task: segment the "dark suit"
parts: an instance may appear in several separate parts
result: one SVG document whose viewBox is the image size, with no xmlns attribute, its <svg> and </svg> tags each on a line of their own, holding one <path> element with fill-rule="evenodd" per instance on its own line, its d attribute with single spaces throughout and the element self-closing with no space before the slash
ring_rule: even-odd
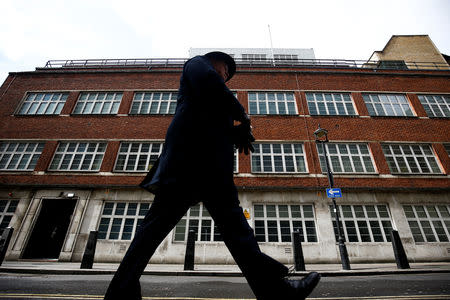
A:
<svg viewBox="0 0 450 300">
<path fill-rule="evenodd" d="M 156 192 L 154 201 L 127 252 L 108 289 L 105 299 L 140 299 L 139 279 L 150 258 L 158 246 L 191 206 L 202 201 L 218 227 L 226 245 L 246 278 L 258 299 L 278 299 L 269 295 L 273 292 L 279 293 L 284 286 L 283 277 L 287 275 L 288 269 L 283 265 L 262 253 L 259 248 L 251 228 L 248 224 L 240 207 L 236 188 L 233 181 L 233 120 L 242 121 L 245 117 L 245 110 L 225 84 L 206 57 L 198 56 L 191 59 L 185 64 L 181 78 L 176 113 L 167 131 L 164 148 L 160 157 L 159 164 L 140 186 Z"/>
</svg>

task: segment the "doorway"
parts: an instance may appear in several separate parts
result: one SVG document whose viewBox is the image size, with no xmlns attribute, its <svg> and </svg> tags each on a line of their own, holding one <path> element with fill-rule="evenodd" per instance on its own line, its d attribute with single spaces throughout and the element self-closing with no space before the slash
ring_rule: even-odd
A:
<svg viewBox="0 0 450 300">
<path fill-rule="evenodd" d="M 22 258 L 29 259 L 58 259 L 67 233 L 77 200 L 73 199 L 43 199 L 41 209 Z"/>
</svg>

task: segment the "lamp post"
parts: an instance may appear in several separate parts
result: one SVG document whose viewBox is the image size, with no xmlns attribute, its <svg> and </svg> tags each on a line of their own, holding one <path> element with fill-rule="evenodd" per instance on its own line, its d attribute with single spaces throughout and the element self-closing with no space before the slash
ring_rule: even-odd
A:
<svg viewBox="0 0 450 300">
<path fill-rule="evenodd" d="M 332 200 L 335 217 L 336 224 L 338 237 L 338 243 L 342 266 L 344 270 L 350 270 L 350 266 L 347 249 L 343 239 L 340 226 L 339 215 L 339 211 L 336 204 L 335 198 L 333 196 Z M 327 134 L 329 132 L 325 129 L 321 128 L 319 123 L 318 129 L 314 133 L 315 138 L 316 142 L 322 144 L 322 148 L 325 160 L 325 164 L 329 183 L 330 188 L 334 188 L 334 183 L 332 171 L 330 169 L 328 156 L 325 144 L 329 142 Z"/>
</svg>

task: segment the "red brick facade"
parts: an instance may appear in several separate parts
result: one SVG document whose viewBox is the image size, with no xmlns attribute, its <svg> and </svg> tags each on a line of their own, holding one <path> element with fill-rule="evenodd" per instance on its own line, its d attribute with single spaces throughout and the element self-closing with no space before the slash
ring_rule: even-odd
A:
<svg viewBox="0 0 450 300">
<path fill-rule="evenodd" d="M 328 136 L 331 142 L 368 142 L 378 173 L 373 175 L 335 176 L 335 185 L 346 189 L 407 189 L 444 190 L 449 188 L 450 158 L 443 145 L 450 142 L 450 123 L 448 118 L 429 118 L 419 100 L 417 94 L 450 94 L 450 71 L 412 71 L 359 69 L 285 68 L 253 68 L 241 67 L 229 84 L 230 89 L 236 91 L 239 100 L 248 111 L 248 91 L 291 91 L 295 93 L 298 115 L 260 115 L 252 116 L 255 138 L 259 141 L 292 141 L 304 143 L 309 174 L 293 175 L 251 175 L 250 157 L 239 155 L 239 173 L 236 177 L 236 184 L 243 188 L 278 188 L 311 189 L 322 188 L 328 185 L 327 177 L 322 176 L 313 133 L 319 125 L 329 131 Z M 121 69 L 51 70 L 38 70 L 34 72 L 11 73 L 0 89 L 0 140 L 40 140 L 46 143 L 34 172 L 10 172 L 0 171 L 0 186 L 107 186 L 135 186 L 142 178 L 143 174 L 126 174 L 113 172 L 120 141 L 135 140 L 163 140 L 167 128 L 171 120 L 172 115 L 128 115 L 135 91 L 177 90 L 181 68 L 175 68 L 132 68 Z M 381 147 L 381 142 L 406 142 L 431 144 L 443 173 L 438 175 L 400 175 L 390 176 L 390 171 Z M 104 141 L 108 143 L 100 173 L 56 172 L 47 171 L 60 140 L 89 140 Z M 305 92 L 312 91 L 332 92 L 339 91 L 351 93 L 358 116 L 309 116 Z M 362 96 L 364 92 L 406 94 L 416 117 L 370 117 Z M 27 92 L 69 91 L 69 96 L 60 115 L 44 116 L 20 116 L 15 114 Z M 71 115 L 80 93 L 86 91 L 113 91 L 124 92 L 118 115 Z"/>
</svg>

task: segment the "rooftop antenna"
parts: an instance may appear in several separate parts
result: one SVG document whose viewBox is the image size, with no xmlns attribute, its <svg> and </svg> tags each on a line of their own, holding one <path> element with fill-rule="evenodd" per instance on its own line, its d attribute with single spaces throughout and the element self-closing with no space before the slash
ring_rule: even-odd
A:
<svg viewBox="0 0 450 300">
<path fill-rule="evenodd" d="M 272 37 L 271 33 L 270 24 L 268 24 L 268 29 L 269 33 L 270 41 L 272 56 L 272 62 L 275 67 L 274 51 L 273 48 Z"/>
</svg>

